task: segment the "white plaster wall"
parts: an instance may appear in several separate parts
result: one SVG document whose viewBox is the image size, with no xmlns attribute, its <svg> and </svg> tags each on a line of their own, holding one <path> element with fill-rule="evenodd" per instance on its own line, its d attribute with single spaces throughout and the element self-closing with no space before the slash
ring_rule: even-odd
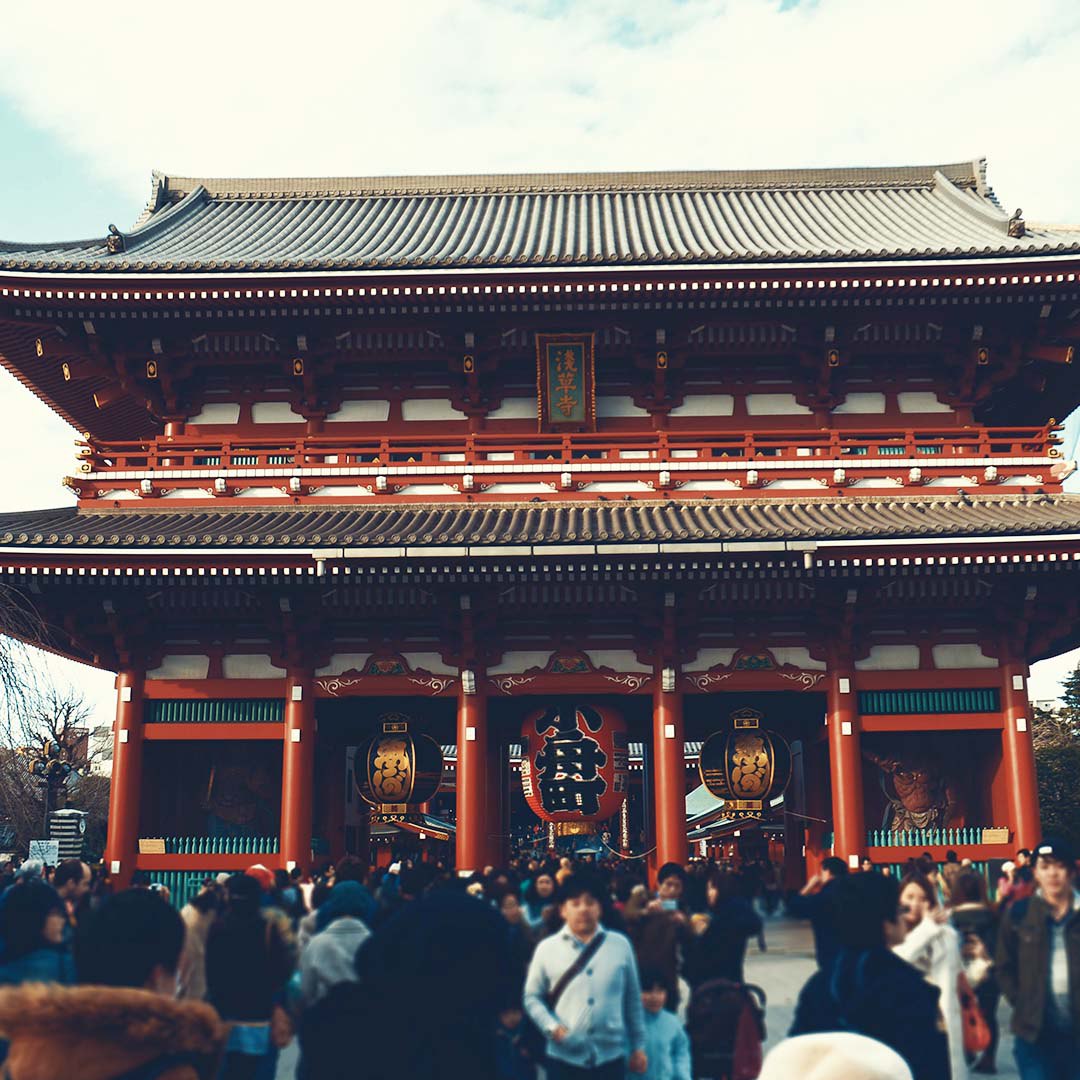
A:
<svg viewBox="0 0 1080 1080">
<path fill-rule="evenodd" d="M 209 669 L 209 657 L 205 655 L 183 654 L 167 654 L 162 657 L 161 662 L 157 668 L 146 672 L 147 680 L 164 679 L 190 679 L 201 680 L 207 678 Z"/>
<path fill-rule="evenodd" d="M 230 679 L 244 679 L 277 678 L 285 676 L 286 672 L 284 668 L 278 667 L 273 664 L 269 655 L 265 654 L 229 654 L 223 657 L 222 668 L 224 677 Z"/>
<path fill-rule="evenodd" d="M 488 490 L 488 494 L 538 494 L 547 493 L 553 490 L 553 485 L 538 483 L 495 483 Z"/>
<path fill-rule="evenodd" d="M 373 400 L 355 400 L 342 402 L 341 407 L 336 411 L 327 415 L 326 423 L 365 422 L 385 422 L 389 418 L 390 402 L 386 400 L 371 399 Z"/>
<path fill-rule="evenodd" d="M 444 663 L 440 654 L 435 652 L 409 652 L 402 655 L 409 666 L 415 670 L 421 668 L 434 674 L 447 675 L 459 675 L 458 669 Z"/>
<path fill-rule="evenodd" d="M 402 416 L 405 421 L 462 421 L 468 418 L 465 413 L 453 407 L 449 401 L 444 399 L 407 399 L 402 401 Z"/>
<path fill-rule="evenodd" d="M 488 669 L 488 675 L 495 675 L 519 673 L 532 668 L 545 666 L 551 655 L 551 650 L 543 651 L 511 651 L 504 653 L 502 661 L 497 665 Z"/>
<path fill-rule="evenodd" d="M 899 412 L 904 413 L 953 413 L 952 407 L 940 401 L 935 393 L 931 391 L 903 391 L 897 394 Z"/>
<path fill-rule="evenodd" d="M 188 423 L 194 425 L 210 425 L 217 424 L 234 425 L 238 423 L 240 414 L 240 403 L 210 403 L 204 405 L 201 411 L 188 419 Z"/>
<path fill-rule="evenodd" d="M 433 495 L 452 495 L 457 493 L 455 488 L 451 485 L 447 484 L 416 484 L 412 485 L 407 485 L 402 488 L 400 494 L 407 494 L 412 496 Z"/>
<path fill-rule="evenodd" d="M 794 394 L 748 394 L 746 398 L 747 411 L 749 415 L 809 415 L 813 412 L 809 407 L 799 404 Z"/>
<path fill-rule="evenodd" d="M 993 657 L 986 656 L 979 645 L 973 644 L 941 644 L 933 646 L 932 650 L 935 666 L 941 669 L 998 668 L 998 660 Z"/>
<path fill-rule="evenodd" d="M 305 424 L 304 418 L 293 411 L 290 403 L 286 401 L 266 401 L 254 403 L 252 407 L 252 419 L 255 424 Z"/>
<path fill-rule="evenodd" d="M 588 655 L 594 666 L 598 667 L 608 667 L 619 672 L 651 672 L 652 668 L 646 664 L 642 664 L 632 650 L 594 650 L 588 650 Z"/>
<path fill-rule="evenodd" d="M 833 414 L 883 414 L 886 410 L 886 398 L 884 393 L 876 392 L 858 392 L 847 394 L 846 399 L 843 403 L 832 410 Z"/>
<path fill-rule="evenodd" d="M 503 399 L 499 407 L 488 412 L 487 418 L 491 420 L 516 419 L 536 419 L 538 414 L 538 405 L 535 397 L 508 397 Z"/>
<path fill-rule="evenodd" d="M 683 403 L 670 411 L 670 416 L 732 416 L 734 409 L 734 396 L 727 394 L 692 394 L 685 397 Z"/>
<path fill-rule="evenodd" d="M 265 498 L 279 499 L 285 497 L 285 493 L 280 488 L 262 487 L 253 487 L 240 490 L 237 494 L 240 498 L 267 499 Z"/>
<path fill-rule="evenodd" d="M 733 648 L 714 648 L 701 650 L 696 659 L 686 664 L 682 670 L 686 672 L 698 672 L 705 671 L 715 666 L 725 666 L 730 664 L 735 655 L 737 650 Z"/>
<path fill-rule="evenodd" d="M 315 670 L 315 675 L 319 677 L 337 675 L 349 670 L 363 670 L 364 666 L 371 655 L 370 653 L 335 653 L 330 658 L 328 664 Z"/>
<path fill-rule="evenodd" d="M 808 647 L 775 647 L 769 650 L 780 665 L 790 664 L 804 670 L 826 670 L 826 662 L 811 657 Z"/>
<path fill-rule="evenodd" d="M 918 645 L 878 645 L 871 648 L 866 658 L 855 661 L 855 670 L 880 671 L 918 670 L 920 661 Z"/>
<path fill-rule="evenodd" d="M 647 410 L 636 405 L 630 396 L 613 396 L 599 396 L 596 401 L 597 417 L 602 418 L 632 417 L 647 415 Z"/>
</svg>

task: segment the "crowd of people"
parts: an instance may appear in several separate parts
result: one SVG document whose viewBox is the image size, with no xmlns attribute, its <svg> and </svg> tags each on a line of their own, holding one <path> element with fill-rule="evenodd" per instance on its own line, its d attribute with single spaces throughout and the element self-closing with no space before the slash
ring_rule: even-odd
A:
<svg viewBox="0 0 1080 1080">
<path fill-rule="evenodd" d="M 282 1048 L 299 1041 L 299 1080 L 474 1078 L 521 1080 L 748 1078 L 904 1078 L 954 1080 L 996 1070 L 998 1000 L 1003 994 L 1012 1005 L 1015 1057 L 1024 1080 L 1080 1078 L 1080 911 L 1074 852 L 1063 841 L 1047 840 L 1033 853 L 1021 852 L 990 898 L 983 876 L 951 854 L 940 868 L 928 855 L 910 864 L 902 879 L 829 857 L 804 889 L 785 898 L 788 913 L 811 920 L 818 968 L 800 992 L 790 1034 L 761 1061 L 763 999 L 743 978 L 749 941 L 765 949 L 763 919 L 781 903 L 777 873 L 766 865 L 667 864 L 650 884 L 638 862 L 528 857 L 463 878 L 437 863 L 401 861 L 377 872 L 350 856 L 314 875 L 263 868 L 208 879 L 177 913 L 165 888 L 145 883 L 114 893 L 84 862 L 26 863 L 0 883 L 0 1048 L 6 1080 L 273 1080 Z"/>
</svg>

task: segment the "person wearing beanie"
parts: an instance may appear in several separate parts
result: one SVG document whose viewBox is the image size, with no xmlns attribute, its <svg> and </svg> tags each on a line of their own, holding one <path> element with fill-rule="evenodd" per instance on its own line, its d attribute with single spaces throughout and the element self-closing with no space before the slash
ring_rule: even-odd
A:
<svg viewBox="0 0 1080 1080">
<path fill-rule="evenodd" d="M 776 1046 L 766 1056 L 759 1080 L 848 1080 L 913 1080 L 912 1072 L 902 1057 L 888 1046 L 865 1036 L 842 1032 L 830 1032 L 789 1038 Z"/>
<path fill-rule="evenodd" d="M 339 982 L 356 981 L 356 954 L 372 934 L 365 920 L 371 914 L 374 902 L 362 885 L 354 881 L 337 883 L 316 913 L 317 932 L 302 952 L 300 962 L 300 994 L 305 1008 L 311 1007 Z"/>
<path fill-rule="evenodd" d="M 1002 992 L 1013 1007 L 1014 1054 L 1022 1080 L 1072 1080 L 1080 1075 L 1080 895 L 1076 890 L 1076 852 L 1067 840 L 1047 837 L 1033 852 L 1036 894 L 1014 902 L 1001 919 L 997 945 L 996 972 Z"/>
</svg>

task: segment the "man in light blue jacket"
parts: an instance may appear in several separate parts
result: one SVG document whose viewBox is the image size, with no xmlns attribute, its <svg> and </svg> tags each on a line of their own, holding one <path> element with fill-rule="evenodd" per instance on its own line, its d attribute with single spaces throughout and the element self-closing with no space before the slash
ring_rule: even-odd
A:
<svg viewBox="0 0 1080 1080">
<path fill-rule="evenodd" d="M 548 1080 L 622 1080 L 627 1070 L 642 1074 L 647 1069 L 645 1023 L 637 965 L 631 944 L 624 935 L 603 928 L 600 919 L 604 897 L 602 884 L 579 872 L 566 879 L 560 892 L 560 913 L 565 927 L 537 945 L 526 980 L 524 1002 L 528 1014 L 548 1039 Z"/>
</svg>

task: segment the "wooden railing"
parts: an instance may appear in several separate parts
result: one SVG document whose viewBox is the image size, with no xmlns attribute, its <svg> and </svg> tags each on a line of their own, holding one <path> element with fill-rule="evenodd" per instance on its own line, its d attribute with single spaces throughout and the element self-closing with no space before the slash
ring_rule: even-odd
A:
<svg viewBox="0 0 1080 1080">
<path fill-rule="evenodd" d="M 508 471 L 510 466 L 538 466 L 594 462 L 632 466 L 636 463 L 783 462 L 812 467 L 814 459 L 822 460 L 907 458 L 924 460 L 929 467 L 950 458 L 1056 457 L 1054 428 L 1047 427 L 760 432 L 650 432 L 634 433 L 414 435 L 337 437 L 320 434 L 295 439 L 175 437 L 136 442 L 80 442 L 80 472 L 100 474 L 116 471 L 171 473 L 203 469 L 211 478 L 225 470 L 268 469 L 276 470 L 368 467 L 364 471 L 409 466 L 457 472 L 478 468 Z"/>
</svg>

